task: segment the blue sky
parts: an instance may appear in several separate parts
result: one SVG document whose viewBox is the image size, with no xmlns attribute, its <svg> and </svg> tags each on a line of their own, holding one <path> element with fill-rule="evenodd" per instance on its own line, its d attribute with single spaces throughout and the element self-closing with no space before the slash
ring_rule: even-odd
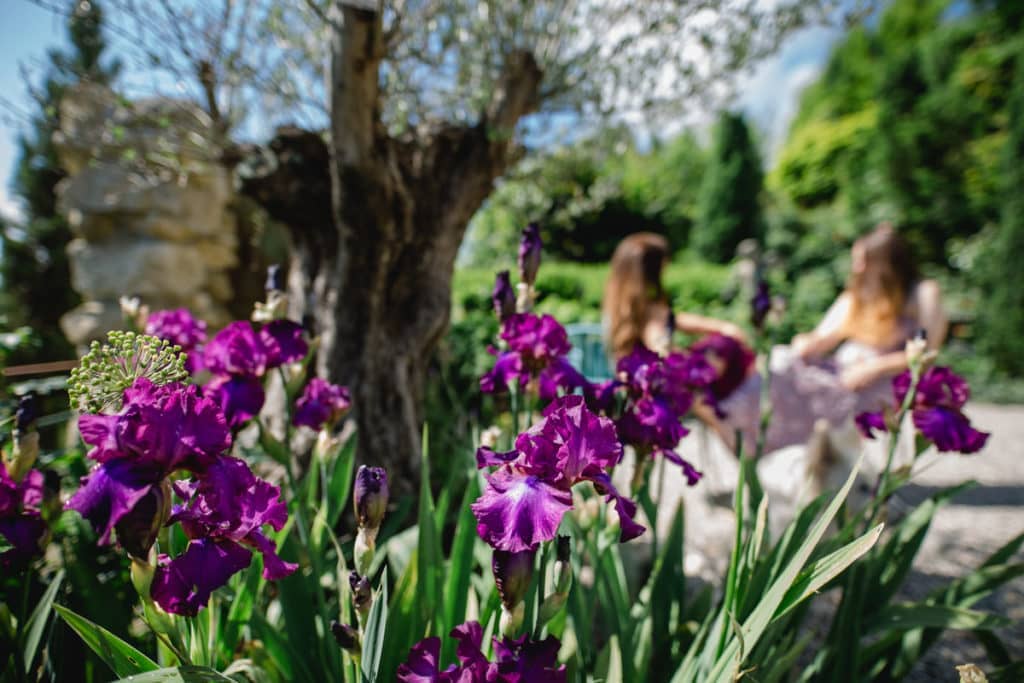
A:
<svg viewBox="0 0 1024 683">
<path fill-rule="evenodd" d="M 64 21 L 28 0 L 0 0 L 0 127 L 0 213 L 11 217 L 21 213 L 17 201 L 11 194 L 10 180 L 17 154 L 16 142 L 19 126 L 24 126 L 24 119 L 10 110 L 30 111 L 30 102 L 21 76 L 21 67 L 25 66 L 38 76 L 47 47 L 66 44 Z M 800 90 L 815 79 L 828 55 L 829 49 L 841 33 L 834 30 L 814 28 L 792 35 L 780 53 L 759 65 L 752 74 L 741 78 L 738 84 L 738 105 L 748 113 L 762 132 L 770 160 L 794 112 Z M 703 117 L 697 115 L 694 119 L 699 126 L 710 120 L 710 113 Z"/>
</svg>

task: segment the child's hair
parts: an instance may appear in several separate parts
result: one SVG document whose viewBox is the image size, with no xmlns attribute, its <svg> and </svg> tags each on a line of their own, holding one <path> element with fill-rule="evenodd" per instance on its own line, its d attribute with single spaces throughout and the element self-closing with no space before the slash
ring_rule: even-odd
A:
<svg viewBox="0 0 1024 683">
<path fill-rule="evenodd" d="M 895 230 L 890 223 L 882 222 L 871 232 L 857 240 L 855 244 L 863 249 L 865 266 L 860 272 L 852 272 L 845 288 L 850 295 L 851 305 L 843 328 L 847 337 L 879 347 L 885 346 L 893 340 L 899 319 L 903 312 L 907 298 L 918 277 L 916 264 L 908 244 Z"/>
<path fill-rule="evenodd" d="M 619 358 L 631 352 L 636 345 L 642 341 L 644 328 L 649 323 L 650 307 L 655 304 L 668 304 L 661 280 L 662 269 L 669 257 L 668 241 L 662 236 L 654 233 L 644 232 L 629 235 L 618 245 L 611 260 L 610 271 L 604 293 L 603 312 L 607 345 L 615 358 Z"/>
</svg>

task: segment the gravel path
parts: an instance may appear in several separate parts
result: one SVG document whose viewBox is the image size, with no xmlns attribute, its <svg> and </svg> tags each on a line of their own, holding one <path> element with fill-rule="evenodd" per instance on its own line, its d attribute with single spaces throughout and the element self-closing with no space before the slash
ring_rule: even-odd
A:
<svg viewBox="0 0 1024 683">
<path fill-rule="evenodd" d="M 985 558 L 1024 529 L 1024 406 L 973 404 L 966 410 L 977 428 L 993 433 L 982 453 L 972 456 L 926 453 L 919 462 L 913 482 L 900 493 L 901 501 L 911 505 L 943 488 L 972 478 L 978 486 L 959 495 L 937 513 L 901 594 L 901 599 L 916 599 L 984 562 Z M 722 576 L 728 560 L 734 522 L 728 499 L 736 468 L 720 445 L 699 428 L 685 440 L 680 453 L 696 461 L 707 473 L 706 481 L 696 488 L 687 488 L 672 467 L 667 474 L 662 508 L 673 508 L 680 498 L 686 501 L 687 574 L 715 580 Z M 959 680 L 953 666 L 972 661 L 984 669 L 990 665 L 982 647 L 967 633 L 947 631 L 906 680 L 912 683 Z M 1015 625 L 998 633 L 1012 654 L 1024 657 L 1024 579 L 1012 582 L 975 606 L 1014 619 Z M 820 600 L 822 610 L 828 610 L 827 600 Z"/>
</svg>

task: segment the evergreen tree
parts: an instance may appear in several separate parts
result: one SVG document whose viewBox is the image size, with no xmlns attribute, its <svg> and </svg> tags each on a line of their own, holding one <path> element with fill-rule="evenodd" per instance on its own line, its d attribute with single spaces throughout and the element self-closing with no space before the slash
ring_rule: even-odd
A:
<svg viewBox="0 0 1024 683">
<path fill-rule="evenodd" d="M 1015 77 L 1008 109 L 1009 121 L 1007 140 L 1003 152 L 1003 196 L 1002 217 L 998 231 L 985 258 L 981 260 L 987 290 L 980 318 L 979 344 L 1002 369 L 1014 375 L 1024 376 L 1024 290 L 1020 283 L 1020 258 L 1024 251 L 1024 195 L 1020 192 L 1024 183 L 1024 50 L 1017 57 Z"/>
<path fill-rule="evenodd" d="M 709 260 L 721 263 L 731 260 L 740 241 L 752 237 L 763 243 L 764 225 L 760 203 L 763 180 L 761 161 L 747 124 L 741 115 L 725 111 L 719 121 L 707 171 L 698 196 L 696 229 L 692 237 L 692 243 L 699 253 Z"/>
<path fill-rule="evenodd" d="M 59 126 L 59 103 L 68 88 L 81 80 L 109 84 L 117 75 L 120 65 L 117 61 L 107 62 L 102 58 L 106 47 L 102 32 L 102 10 L 96 2 L 82 3 L 73 1 L 68 26 L 70 51 L 49 50 L 47 70 L 41 85 L 31 90 L 37 105 L 30 127 L 19 139 L 20 156 L 13 180 L 13 190 L 22 199 L 25 215 L 21 226 L 9 226 L 3 231 L 0 270 L 5 296 L 0 303 L 0 311 L 6 319 L 5 326 L 29 325 L 34 329 L 40 342 L 30 357 L 18 356 L 20 362 L 66 357 L 72 351 L 57 325 L 60 317 L 79 302 L 71 286 L 65 248 L 71 237 L 67 223 L 57 211 L 55 187 L 66 176 L 59 164 L 53 137 Z"/>
</svg>

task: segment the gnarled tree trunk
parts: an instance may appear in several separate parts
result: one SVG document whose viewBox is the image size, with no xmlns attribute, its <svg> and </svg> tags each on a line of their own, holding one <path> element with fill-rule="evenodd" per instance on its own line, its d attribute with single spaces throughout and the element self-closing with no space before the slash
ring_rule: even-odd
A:
<svg viewBox="0 0 1024 683">
<path fill-rule="evenodd" d="M 388 468 L 398 490 L 413 491 L 419 459 L 423 393 L 427 364 L 448 323 L 454 262 L 469 220 L 513 159 L 512 133 L 518 120 L 535 107 L 541 75 L 531 55 L 517 52 L 507 62 L 501 87 L 475 126 L 440 125 L 399 139 L 388 135 L 380 120 L 378 81 L 383 50 L 380 17 L 374 12 L 341 4 L 342 23 L 336 27 L 332 64 L 332 125 L 328 143 L 318 134 L 282 128 L 269 147 L 276 160 L 269 171 L 246 179 L 243 189 L 290 229 L 293 245 L 289 284 L 296 315 L 312 314 L 321 339 L 317 372 L 352 389 L 359 432 L 359 458 Z"/>
</svg>

